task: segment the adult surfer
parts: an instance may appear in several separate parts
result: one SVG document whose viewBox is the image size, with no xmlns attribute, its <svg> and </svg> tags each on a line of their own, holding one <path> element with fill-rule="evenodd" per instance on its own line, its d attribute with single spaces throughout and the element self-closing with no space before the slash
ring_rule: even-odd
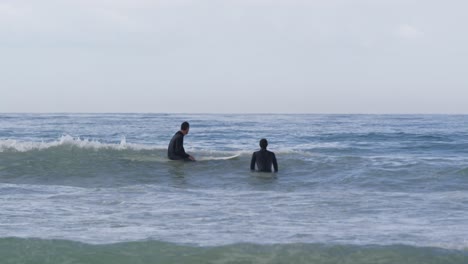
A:
<svg viewBox="0 0 468 264">
<path fill-rule="evenodd" d="M 250 168 L 253 172 L 255 169 L 255 165 L 257 165 L 258 171 L 263 172 L 272 172 L 272 164 L 274 168 L 274 172 L 278 172 L 278 166 L 275 154 L 272 152 L 267 150 L 268 142 L 266 139 L 261 139 L 259 143 L 259 144 L 261 148 L 260 150 L 253 153 L 251 161 Z"/>
<path fill-rule="evenodd" d="M 194 157 L 186 153 L 184 148 L 183 143 L 184 136 L 188 134 L 189 132 L 190 126 L 188 122 L 182 122 L 180 130 L 175 133 L 170 142 L 168 148 L 168 158 L 171 160 L 176 160 L 195 161 Z"/>
</svg>

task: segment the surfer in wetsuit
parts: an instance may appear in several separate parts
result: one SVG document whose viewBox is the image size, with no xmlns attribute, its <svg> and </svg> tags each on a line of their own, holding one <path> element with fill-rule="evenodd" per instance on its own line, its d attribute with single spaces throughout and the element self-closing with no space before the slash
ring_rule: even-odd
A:
<svg viewBox="0 0 468 264">
<path fill-rule="evenodd" d="M 257 151 L 253 153 L 251 161 L 250 168 L 253 172 L 255 169 L 255 165 L 257 165 L 258 171 L 263 172 L 272 172 L 272 164 L 274 168 L 274 172 L 278 172 L 278 166 L 275 154 L 273 152 L 266 150 L 268 143 L 266 139 L 262 139 L 261 138 L 260 143 L 261 150 Z"/>
<path fill-rule="evenodd" d="M 188 134 L 189 132 L 189 123 L 184 121 L 181 125 L 181 129 L 177 132 L 175 133 L 170 142 L 168 148 L 168 158 L 172 160 L 176 160 L 195 161 L 195 158 L 185 152 L 185 150 L 183 146 L 183 142 L 184 136 Z"/>
</svg>

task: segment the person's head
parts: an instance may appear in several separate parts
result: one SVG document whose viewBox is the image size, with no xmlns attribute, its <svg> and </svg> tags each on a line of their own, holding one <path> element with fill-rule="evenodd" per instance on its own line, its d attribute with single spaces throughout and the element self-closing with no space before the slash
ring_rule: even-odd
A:
<svg viewBox="0 0 468 264">
<path fill-rule="evenodd" d="M 263 139 L 260 140 L 259 144 L 262 149 L 266 149 L 268 145 L 268 141 L 267 140 L 263 138 Z"/>
<path fill-rule="evenodd" d="M 181 124 L 181 130 L 180 128 L 181 132 L 185 135 L 188 134 L 190 126 L 188 122 L 186 122 L 186 121 Z"/>
</svg>

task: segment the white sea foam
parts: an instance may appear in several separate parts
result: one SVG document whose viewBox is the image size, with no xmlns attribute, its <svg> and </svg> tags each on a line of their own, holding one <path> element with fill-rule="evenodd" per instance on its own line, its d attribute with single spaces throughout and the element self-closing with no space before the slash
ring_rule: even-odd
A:
<svg viewBox="0 0 468 264">
<path fill-rule="evenodd" d="M 126 138 L 123 136 L 119 143 L 104 143 L 97 140 L 89 139 L 84 139 L 77 137 L 73 137 L 69 135 L 63 135 L 57 140 L 47 142 L 41 141 L 42 142 L 23 141 L 8 139 L 4 140 L 0 140 L 0 152 L 3 152 L 7 150 L 13 150 L 21 152 L 25 152 L 35 150 L 42 150 L 55 147 L 68 145 L 86 149 L 110 149 L 121 150 L 125 149 L 138 150 L 146 150 L 161 149 L 161 147 L 141 144 L 127 143 Z"/>
<path fill-rule="evenodd" d="M 347 191 L 340 189 L 329 189 L 323 192 L 318 190 L 303 192 L 280 192 L 269 190 L 185 189 L 177 187 L 150 185 L 136 185 L 119 188 L 84 188 L 64 186 L 0 184 L 0 188 L 4 193 L 0 204 L 3 214 L 0 218 L 5 225 L 0 225 L 0 231 L 6 236 L 68 239 L 96 244 L 155 239 L 180 243 L 188 243 L 209 246 L 243 242 L 260 243 L 337 243 L 363 245 L 371 244 L 388 245 L 400 243 L 417 246 L 435 246 L 458 250 L 467 246 L 463 236 L 467 231 L 461 214 L 445 221 L 443 213 L 434 212 L 430 218 L 418 213 L 439 204 L 447 205 L 447 199 L 462 201 L 467 200 L 464 192 L 445 192 L 441 195 L 413 194 L 399 192 Z M 450 229 L 445 226 L 448 222 L 452 223 Z"/>
</svg>

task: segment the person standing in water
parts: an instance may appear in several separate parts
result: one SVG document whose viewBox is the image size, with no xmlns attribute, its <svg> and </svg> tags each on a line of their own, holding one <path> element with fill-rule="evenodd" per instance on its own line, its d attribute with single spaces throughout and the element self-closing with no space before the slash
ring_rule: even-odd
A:
<svg viewBox="0 0 468 264">
<path fill-rule="evenodd" d="M 257 171 L 264 172 L 272 172 L 272 164 L 274 168 L 274 172 L 278 172 L 278 166 L 275 154 L 272 152 L 267 150 L 268 142 L 266 139 L 261 139 L 259 143 L 259 144 L 261 148 L 260 150 L 253 153 L 251 161 L 250 168 L 253 171 L 255 171 L 255 165 L 256 165 L 258 169 Z"/>
<path fill-rule="evenodd" d="M 183 122 L 179 131 L 175 133 L 170 142 L 168 148 L 168 158 L 171 160 L 176 160 L 195 161 L 194 157 L 186 153 L 184 148 L 183 143 L 184 136 L 188 134 L 189 132 L 190 126 L 188 122 Z"/>
</svg>

